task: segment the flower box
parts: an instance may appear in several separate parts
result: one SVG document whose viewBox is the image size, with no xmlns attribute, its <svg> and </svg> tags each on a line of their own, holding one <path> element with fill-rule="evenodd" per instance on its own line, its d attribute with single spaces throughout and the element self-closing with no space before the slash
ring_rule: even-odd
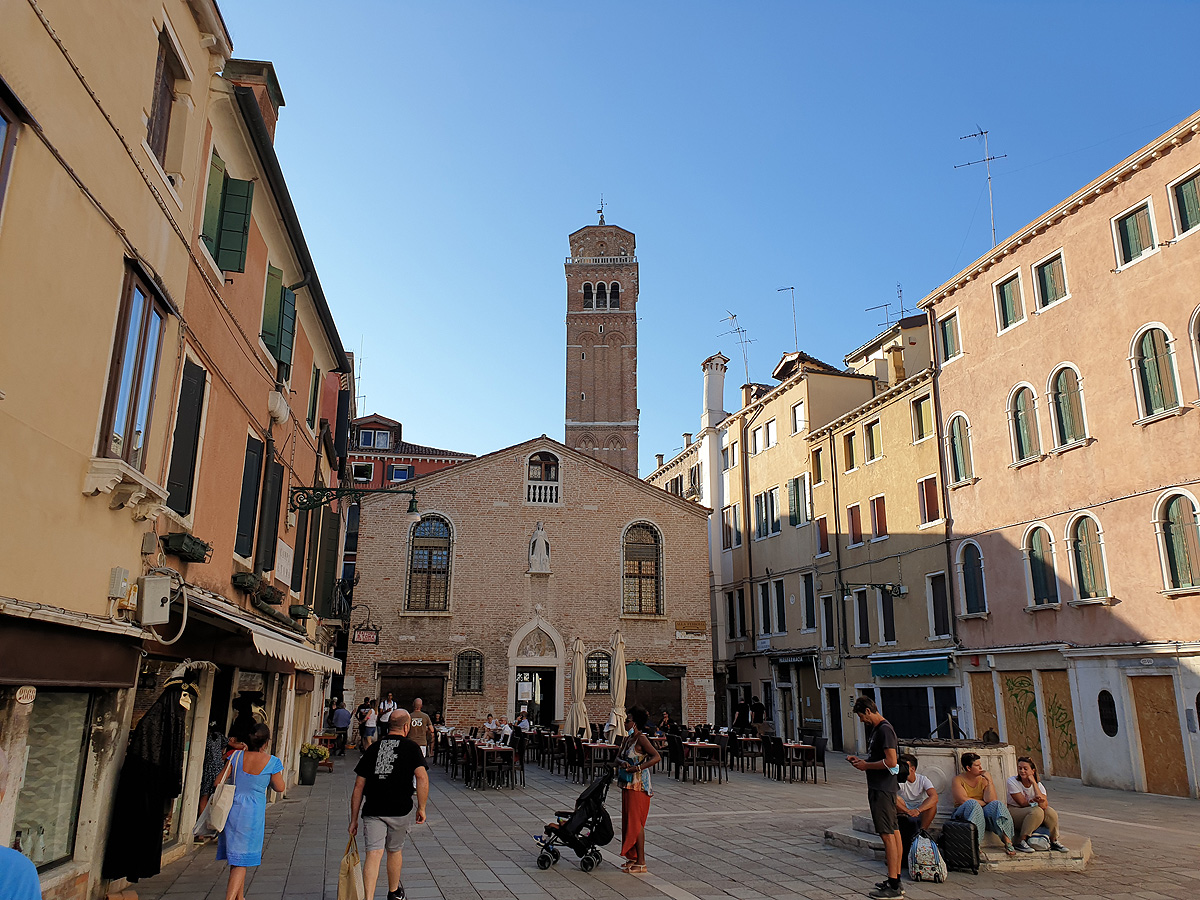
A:
<svg viewBox="0 0 1200 900">
<path fill-rule="evenodd" d="M 160 538 L 166 552 L 187 561 L 203 563 L 208 562 L 211 557 L 213 550 L 212 545 L 186 532 L 181 532 L 164 535 Z"/>
<path fill-rule="evenodd" d="M 251 572 L 237 572 L 232 577 L 232 582 L 234 587 L 246 593 L 253 594 L 257 592 L 261 584 L 261 578 L 257 575 Z"/>
</svg>

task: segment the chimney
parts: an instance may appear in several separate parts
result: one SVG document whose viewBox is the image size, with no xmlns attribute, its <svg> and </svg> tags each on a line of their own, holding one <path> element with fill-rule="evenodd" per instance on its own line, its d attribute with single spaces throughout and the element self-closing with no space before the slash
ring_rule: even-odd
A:
<svg viewBox="0 0 1200 900">
<path fill-rule="evenodd" d="M 693 434 L 691 433 L 683 433 L 682 436 L 684 440 L 684 447 L 685 449 L 691 446 L 692 442 Z"/>
<path fill-rule="evenodd" d="M 655 454 L 656 464 L 656 468 L 661 469 L 664 464 L 664 454 L 660 453 Z"/>
<path fill-rule="evenodd" d="M 904 380 L 906 376 L 903 358 L 903 347 L 889 347 L 888 354 L 888 369 L 889 385 L 894 385 Z"/>
<path fill-rule="evenodd" d="M 226 63 L 221 76 L 234 84 L 251 88 L 254 92 L 268 131 L 273 142 L 280 107 L 286 105 L 272 63 L 268 61 L 230 59 Z"/>
<path fill-rule="evenodd" d="M 702 428 L 714 427 L 725 418 L 724 403 L 724 380 L 729 359 L 718 353 L 705 360 L 702 364 L 704 387 L 704 407 L 701 420 Z"/>
</svg>

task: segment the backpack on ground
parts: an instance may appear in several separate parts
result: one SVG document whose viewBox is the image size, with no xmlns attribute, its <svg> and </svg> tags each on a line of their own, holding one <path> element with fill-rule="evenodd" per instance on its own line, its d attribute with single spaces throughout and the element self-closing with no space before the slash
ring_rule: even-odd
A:
<svg viewBox="0 0 1200 900">
<path fill-rule="evenodd" d="M 908 855 L 908 867 L 910 878 L 914 881 L 929 881 L 941 884 L 947 880 L 948 870 L 936 844 L 925 830 L 920 830 L 913 840 Z"/>
<path fill-rule="evenodd" d="M 977 829 L 974 823 L 967 820 L 951 819 L 945 823 L 938 844 L 948 869 L 970 872 L 977 875 L 980 867 L 980 855 Z"/>
<path fill-rule="evenodd" d="M 1049 829 L 1044 825 L 1038 827 L 1030 834 L 1026 840 L 1029 846 L 1035 850 L 1048 851 L 1051 849 L 1051 839 Z"/>
</svg>

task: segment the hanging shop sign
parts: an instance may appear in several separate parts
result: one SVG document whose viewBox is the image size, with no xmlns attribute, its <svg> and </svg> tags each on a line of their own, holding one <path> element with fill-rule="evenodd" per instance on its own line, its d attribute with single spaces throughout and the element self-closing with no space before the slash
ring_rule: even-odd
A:
<svg viewBox="0 0 1200 900">
<path fill-rule="evenodd" d="M 380 629 L 376 626 L 368 625 L 364 625 L 353 628 L 351 639 L 352 643 L 359 644 L 368 644 L 377 645 L 379 642 L 379 633 Z"/>
</svg>

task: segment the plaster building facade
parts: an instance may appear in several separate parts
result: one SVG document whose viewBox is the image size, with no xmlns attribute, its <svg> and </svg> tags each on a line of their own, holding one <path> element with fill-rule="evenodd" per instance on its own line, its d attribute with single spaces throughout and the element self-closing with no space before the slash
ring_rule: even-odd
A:
<svg viewBox="0 0 1200 900">
<path fill-rule="evenodd" d="M 1071 195 L 930 293 L 921 303 L 931 321 L 938 353 L 937 420 L 948 449 L 942 474 L 949 488 L 949 523 L 958 632 L 975 734 L 991 731 L 1042 762 L 1042 771 L 1102 786 L 1200 797 L 1200 734 L 1195 723 L 1200 695 L 1199 541 L 1197 535 L 1196 455 L 1200 320 L 1195 284 L 1200 280 L 1200 139 L 1200 114 L 1196 113 Z"/>
<path fill-rule="evenodd" d="M 236 61 L 218 7 L 208 0 L 121 4 L 95 16 L 54 0 L 7 7 L 0 35 L 0 279 L 5 285 L 0 451 L 9 463 L 1 477 L 8 501 L 27 512 L 0 522 L 0 762 L 0 840 L 21 845 L 39 867 L 44 897 L 59 900 L 99 896 L 130 872 L 110 852 L 135 843 L 153 866 L 191 846 L 209 716 L 228 728 L 236 695 L 255 695 L 255 714 L 275 730 L 275 748 L 293 779 L 299 741 L 320 718 L 322 678 L 336 667 L 310 608 L 325 570 L 316 565 L 318 543 L 340 548 L 339 530 L 308 529 L 286 506 L 289 486 L 335 483 L 339 465 L 328 423 L 316 415 L 327 373 L 347 371 L 344 354 L 270 142 L 282 96 L 269 63 Z M 129 736 L 173 683 L 185 685 L 181 791 L 169 791 L 152 779 L 135 785 L 143 791 L 163 790 L 163 826 L 109 842 L 110 822 L 119 815 Z M 17 303 L 27 297 L 53 297 L 53 302 Z M 175 672 L 184 659 L 207 663 Z"/>
<path fill-rule="evenodd" d="M 654 689 L 631 681 L 627 698 L 693 723 L 712 721 L 713 707 L 706 532 L 707 509 L 650 487 L 632 476 L 544 436 L 414 479 L 421 513 L 409 517 L 407 497 L 376 496 L 363 499 L 358 547 L 360 578 L 355 595 L 381 629 L 377 645 L 351 644 L 347 671 L 359 696 L 393 693 L 401 704 L 421 695 L 430 711 L 443 711 L 450 725 L 477 725 L 488 712 L 512 716 L 524 707 L 537 723 L 562 723 L 572 694 L 571 647 L 581 637 L 587 652 L 590 721 L 605 724 L 609 714 L 610 645 L 615 629 L 624 635 L 628 662 L 639 658 L 669 679 Z"/>
</svg>

